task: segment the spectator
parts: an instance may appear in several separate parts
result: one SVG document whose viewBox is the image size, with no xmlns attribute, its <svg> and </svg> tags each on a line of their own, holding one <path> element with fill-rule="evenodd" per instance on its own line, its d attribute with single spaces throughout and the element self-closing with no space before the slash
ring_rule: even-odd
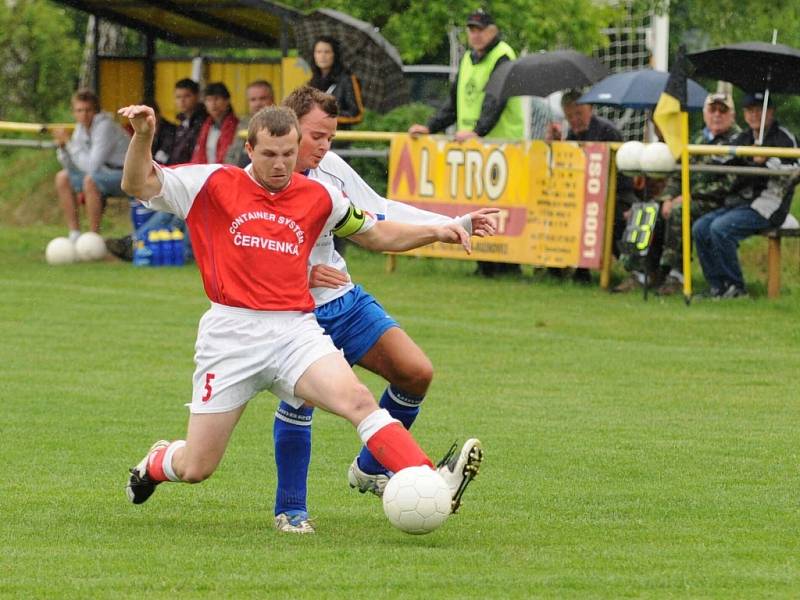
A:
<svg viewBox="0 0 800 600">
<path fill-rule="evenodd" d="M 82 192 L 90 229 L 94 232 L 99 232 L 102 214 L 107 196 L 125 196 L 120 187 L 125 156 L 130 138 L 108 113 L 101 112 L 97 95 L 89 90 L 83 89 L 76 92 L 71 99 L 72 111 L 76 121 L 76 126 L 71 136 L 65 129 L 57 129 L 52 132 L 57 146 L 57 158 L 64 168 L 55 175 L 55 186 L 68 228 L 70 240 L 75 241 L 80 235 L 78 208 L 78 194 Z"/>
<path fill-rule="evenodd" d="M 594 114 L 593 106 L 589 104 L 579 104 L 578 100 L 582 95 L 579 90 L 569 90 L 562 95 L 561 104 L 569 128 L 565 140 L 583 142 L 593 141 L 614 142 L 622 141 L 622 134 L 611 121 Z M 625 227 L 625 215 L 633 203 L 638 200 L 631 178 L 618 173 L 617 178 L 617 195 L 615 207 L 614 240 L 620 239 Z M 591 283 L 591 275 L 589 270 L 579 268 L 574 271 L 573 278 L 576 282 L 585 283 Z M 563 133 L 558 123 L 552 123 L 547 140 L 562 139 Z M 565 270 L 549 269 L 552 275 L 563 276 Z"/>
<path fill-rule="evenodd" d="M 199 84 L 189 78 L 180 80 L 175 85 L 174 96 L 177 112 L 178 125 L 175 134 L 175 139 L 168 159 L 165 164 L 182 164 L 190 162 L 200 130 L 208 115 L 204 105 L 199 100 Z"/>
<path fill-rule="evenodd" d="M 665 231 L 660 263 L 662 270 L 668 272 L 664 282 L 657 290 L 657 295 L 672 295 L 683 291 L 682 249 L 682 209 L 681 180 L 680 176 L 669 177 L 664 191 L 658 199 L 661 204 L 661 216 L 665 221 Z M 718 145 L 731 145 L 734 139 L 741 131 L 735 121 L 735 107 L 731 95 L 723 93 L 708 94 L 704 104 L 703 115 L 705 126 L 691 143 L 695 144 Z M 719 208 L 724 204 L 725 196 L 736 178 L 730 175 L 700 172 L 691 174 L 691 220 L 695 221 L 704 215 Z M 708 156 L 696 156 L 692 161 L 701 164 L 719 164 L 720 160 L 716 157 Z"/>
<path fill-rule="evenodd" d="M 208 115 L 200 129 L 190 162 L 196 164 L 204 164 L 223 163 L 227 150 L 232 143 L 238 131 L 238 119 L 231 107 L 230 94 L 224 83 L 216 82 L 208 85 L 205 90 L 204 104 Z"/>
<path fill-rule="evenodd" d="M 497 66 L 507 61 L 516 59 L 516 53 L 508 44 L 500 39 L 500 32 L 491 15 L 483 9 L 478 9 L 469 16 L 466 24 L 470 51 L 462 59 L 456 79 L 452 84 L 448 101 L 426 125 L 414 124 L 408 130 L 412 136 L 441 132 L 455 122 L 457 131 L 454 139 L 461 141 L 477 137 L 517 140 L 524 140 L 524 124 L 521 99 L 516 97 L 501 101 L 485 94 L 485 87 Z M 477 273 L 489 277 L 503 273 L 520 273 L 520 266 L 516 264 L 487 262 L 479 261 Z"/>
<path fill-rule="evenodd" d="M 274 91 L 272 86 L 267 80 L 257 80 L 250 83 L 246 89 L 246 96 L 248 104 L 248 115 L 239 119 L 238 131 L 247 131 L 251 117 L 262 108 L 274 105 Z M 249 158 L 244 147 L 246 139 L 237 134 L 226 153 L 224 161 L 227 164 L 231 164 L 236 165 L 242 168 L 246 167 L 250 162 Z"/>
<path fill-rule="evenodd" d="M 695 222 L 692 233 L 700 263 L 709 286 L 707 296 L 725 299 L 747 297 L 747 292 L 737 253 L 738 244 L 748 237 L 770 228 L 780 226 L 788 213 L 796 180 L 785 176 L 753 176 L 739 175 L 735 179 L 732 187 L 726 197 L 724 206 L 705 215 Z M 763 93 L 747 94 L 743 101 L 744 118 L 749 128 L 733 139 L 733 146 L 755 146 L 760 132 L 762 112 Z M 775 120 L 775 110 L 770 102 L 766 110 L 765 131 L 762 145 L 770 147 L 797 147 L 795 137 Z M 794 160 L 773 157 L 731 159 L 728 163 L 750 166 L 765 166 L 770 169 L 787 170 L 797 167 Z"/>
<path fill-rule="evenodd" d="M 313 50 L 312 79 L 308 82 L 310 86 L 332 95 L 336 98 L 339 108 L 339 115 L 337 119 L 337 129 L 347 129 L 361 122 L 364 117 L 364 108 L 362 100 L 360 84 L 356 76 L 349 71 L 342 61 L 339 42 L 334 38 L 326 36 L 321 36 L 314 43 Z"/>
</svg>

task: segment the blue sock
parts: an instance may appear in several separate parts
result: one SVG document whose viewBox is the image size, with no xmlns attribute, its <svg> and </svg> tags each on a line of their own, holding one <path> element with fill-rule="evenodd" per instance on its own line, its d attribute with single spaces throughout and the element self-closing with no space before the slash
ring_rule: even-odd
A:
<svg viewBox="0 0 800 600">
<path fill-rule="evenodd" d="M 311 455 L 311 425 L 313 408 L 302 407 L 297 409 L 282 401 L 276 411 L 273 432 L 276 464 L 277 468 L 277 485 L 275 503 L 275 515 L 289 511 L 300 511 L 307 512 L 307 478 Z"/>
<path fill-rule="evenodd" d="M 425 396 L 416 396 L 403 391 L 389 384 L 385 390 L 378 406 L 387 410 L 392 417 L 400 421 L 406 429 L 410 429 L 420 410 L 420 406 Z M 386 469 L 375 459 L 366 446 L 363 446 L 358 457 L 358 465 L 361 470 L 369 474 L 387 473 Z"/>
</svg>

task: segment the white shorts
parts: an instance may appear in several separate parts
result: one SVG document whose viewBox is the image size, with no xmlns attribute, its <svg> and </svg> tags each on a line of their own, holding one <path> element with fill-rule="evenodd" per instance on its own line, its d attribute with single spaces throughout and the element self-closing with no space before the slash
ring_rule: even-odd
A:
<svg viewBox="0 0 800 600">
<path fill-rule="evenodd" d="M 294 397 L 295 384 L 309 366 L 322 357 L 339 351 L 317 323 L 313 313 L 270 311 L 259 311 L 213 304 L 200 320 L 196 344 L 192 402 L 188 405 L 192 413 L 218 413 L 231 411 L 241 406 L 262 390 L 269 390 L 280 399 L 297 408 L 303 404 L 304 400 Z"/>
</svg>

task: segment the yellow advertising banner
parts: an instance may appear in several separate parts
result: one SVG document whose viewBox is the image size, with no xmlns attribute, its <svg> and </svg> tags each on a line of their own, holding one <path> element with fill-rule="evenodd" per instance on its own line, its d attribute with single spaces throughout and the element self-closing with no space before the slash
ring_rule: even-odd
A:
<svg viewBox="0 0 800 600">
<path fill-rule="evenodd" d="M 490 238 L 473 238 L 473 255 L 467 258 L 457 245 L 436 244 L 414 251 L 415 255 L 531 264 L 542 266 L 599 268 L 601 259 L 609 160 L 609 148 L 601 143 L 578 144 L 569 142 L 546 143 L 541 141 L 495 144 L 472 140 L 465 143 L 454 143 L 443 138 L 399 136 L 391 144 L 388 197 L 453 217 L 485 207 L 500 208 L 498 235 Z"/>
</svg>

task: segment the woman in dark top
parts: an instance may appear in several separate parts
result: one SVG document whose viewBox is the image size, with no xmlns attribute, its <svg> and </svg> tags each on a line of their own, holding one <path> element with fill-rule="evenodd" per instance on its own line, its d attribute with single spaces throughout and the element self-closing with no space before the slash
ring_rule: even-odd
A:
<svg viewBox="0 0 800 600">
<path fill-rule="evenodd" d="M 363 120 L 364 112 L 360 86 L 357 77 L 346 68 L 342 62 L 339 43 L 336 39 L 326 36 L 321 36 L 314 42 L 313 51 L 312 77 L 308 85 L 330 94 L 336 98 L 339 109 L 339 115 L 337 121 L 338 128 L 346 128 L 359 123 Z"/>
</svg>

